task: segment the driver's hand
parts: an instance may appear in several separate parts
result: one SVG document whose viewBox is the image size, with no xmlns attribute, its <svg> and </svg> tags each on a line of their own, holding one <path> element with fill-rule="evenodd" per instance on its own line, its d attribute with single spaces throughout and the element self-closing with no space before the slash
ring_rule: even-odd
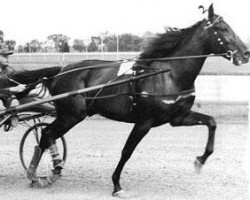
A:
<svg viewBox="0 0 250 200">
<path fill-rule="evenodd" d="M 12 92 L 18 92 L 16 93 L 21 92 L 26 89 L 26 85 L 24 84 L 20 84 L 14 87 L 11 87 L 10 90 Z"/>
</svg>

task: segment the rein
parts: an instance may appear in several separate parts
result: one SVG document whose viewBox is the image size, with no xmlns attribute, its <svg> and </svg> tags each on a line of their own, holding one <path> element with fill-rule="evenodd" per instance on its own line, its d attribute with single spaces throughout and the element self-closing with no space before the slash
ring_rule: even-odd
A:
<svg viewBox="0 0 250 200">
<path fill-rule="evenodd" d="M 96 65 L 80 67 L 76 69 L 74 69 L 60 73 L 56 75 L 45 79 L 45 80 L 50 79 L 56 78 L 70 73 L 82 70 L 95 69 L 100 69 L 104 68 L 117 67 L 117 64 L 140 61 L 165 61 L 176 60 L 191 59 L 195 59 L 207 57 L 214 57 L 227 56 L 231 56 L 235 53 L 233 52 L 226 52 L 228 53 L 213 54 L 201 55 L 183 56 L 172 57 L 162 58 L 145 59 L 131 58 L 132 59 L 119 60 L 115 62 L 111 63 Z"/>
<path fill-rule="evenodd" d="M 19 85 L 22 84 L 17 81 L 13 79 L 8 77 L 1 72 L 0 75 L 1 76 L 6 79 L 10 81 L 11 82 L 15 83 L 15 84 Z"/>
<path fill-rule="evenodd" d="M 31 90 L 36 85 L 45 81 L 47 81 L 67 74 L 72 73 L 76 71 L 92 69 L 100 69 L 104 68 L 117 67 L 117 64 L 132 62 L 139 61 L 165 61 L 176 60 L 191 59 L 195 59 L 207 57 L 229 56 L 232 56 L 233 52 L 229 55 L 229 51 L 228 53 L 215 54 L 203 55 L 182 56 L 163 58 L 143 59 L 134 58 L 130 59 L 123 60 L 119 60 L 115 62 L 111 63 L 97 65 L 81 67 L 76 69 L 68 70 L 70 71 L 63 72 L 54 76 L 46 78 L 43 78 L 38 81 L 34 83 L 29 84 L 25 91 Z M 96 97 L 84 97 L 87 99 L 91 99 L 93 100 L 103 98 L 109 98 L 114 97 L 120 95 L 125 95 L 125 93 L 111 95 L 99 97 L 95 96 Z M 178 93 L 172 94 L 147 94 L 147 96 L 163 96 L 167 97 L 175 95 L 181 95 L 182 91 Z M 13 79 L 6 76 L 2 73 L 0 73 L 0 77 L 1 76 L 18 85 L 21 84 Z M 170 71 L 170 69 L 164 70 L 159 70 L 158 68 L 157 73 L 163 73 L 167 71 Z M 146 94 L 136 93 L 132 93 L 136 96 L 139 95 L 144 95 Z M 141 68 L 146 68 L 144 69 L 148 68 L 140 65 Z M 192 94 L 193 90 L 189 92 Z"/>
<path fill-rule="evenodd" d="M 36 84 L 43 83 L 41 82 L 45 81 L 59 77 L 64 75 L 78 71 L 84 70 L 95 69 L 100 69 L 104 68 L 117 67 L 117 64 L 140 61 L 164 61 L 177 60 L 190 59 L 194 59 L 208 57 L 215 57 L 224 56 L 231 57 L 237 52 L 233 51 L 228 51 L 227 53 L 213 54 L 201 55 L 183 56 L 172 57 L 164 58 L 143 59 L 133 58 L 131 59 L 119 60 L 115 62 L 111 63 L 97 65 L 80 67 L 76 69 L 74 69 L 60 73 L 51 77 L 46 78 L 42 78 L 40 81 L 36 82 Z M 1 72 L 0 75 L 1 76 L 6 79 L 18 85 L 21 84 L 15 80 L 6 76 Z"/>
<path fill-rule="evenodd" d="M 145 59 L 131 58 L 133 59 L 120 60 L 116 62 L 112 63 L 103 64 L 90 66 L 81 67 L 76 69 L 68 70 L 70 71 L 63 72 L 52 77 L 46 79 L 50 79 L 65 75 L 76 71 L 92 69 L 100 69 L 104 68 L 117 67 L 117 64 L 132 62 L 139 61 L 162 61 L 175 60 L 190 59 L 194 59 L 208 57 L 213 57 L 226 56 L 229 54 L 227 53 L 222 53 L 220 54 L 199 55 L 187 56 L 183 56 L 173 57 L 163 58 Z M 141 96 L 154 97 L 158 96 L 159 97 L 170 97 L 189 94 L 195 92 L 195 89 L 193 88 L 189 90 L 182 91 L 174 93 L 164 94 L 147 94 L 135 92 L 130 92 L 115 94 L 108 95 L 102 96 L 98 96 L 100 92 L 101 92 L 103 88 L 101 88 L 97 94 L 93 97 L 83 97 L 86 99 L 92 100 L 91 105 L 92 105 L 94 100 L 110 98 L 114 98 L 123 95 Z M 164 70 L 160 70 L 158 68 L 156 74 L 170 71 L 170 69 Z M 144 66 L 140 65 L 140 68 L 144 69 L 148 69 L 149 67 Z M 129 81 L 127 82 L 133 82 L 135 77 L 141 77 L 139 76 L 135 76 Z M 113 81 L 109 81 L 107 84 L 111 83 Z M 155 68 L 151 68 L 149 69 L 153 69 Z"/>
</svg>

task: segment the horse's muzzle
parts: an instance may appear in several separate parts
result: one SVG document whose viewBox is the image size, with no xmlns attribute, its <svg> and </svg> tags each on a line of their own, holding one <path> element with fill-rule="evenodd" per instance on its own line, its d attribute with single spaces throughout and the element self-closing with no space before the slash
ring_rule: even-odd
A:
<svg viewBox="0 0 250 200">
<path fill-rule="evenodd" d="M 232 58 L 233 58 L 233 63 L 237 66 L 241 66 L 241 65 L 249 62 L 250 52 L 248 51 L 244 51 L 246 52 L 238 53 L 234 54 Z"/>
<path fill-rule="evenodd" d="M 244 51 L 243 62 L 244 63 L 248 63 L 250 55 L 250 51 L 246 51 L 245 53 Z"/>
</svg>

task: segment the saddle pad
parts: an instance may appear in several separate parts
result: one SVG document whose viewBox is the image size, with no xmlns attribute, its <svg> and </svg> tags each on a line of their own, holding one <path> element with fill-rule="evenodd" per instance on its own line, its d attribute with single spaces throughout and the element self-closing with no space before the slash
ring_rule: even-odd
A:
<svg viewBox="0 0 250 200">
<path fill-rule="evenodd" d="M 118 71 L 117 76 L 120 76 L 124 74 L 132 74 L 133 72 L 132 68 L 135 63 L 135 61 L 132 62 L 128 62 L 126 61 L 122 63 L 121 64 Z"/>
</svg>

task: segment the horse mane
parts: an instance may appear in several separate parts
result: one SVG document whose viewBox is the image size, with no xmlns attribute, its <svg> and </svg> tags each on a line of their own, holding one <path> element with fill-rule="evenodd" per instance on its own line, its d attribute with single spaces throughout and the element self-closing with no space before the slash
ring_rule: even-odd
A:
<svg viewBox="0 0 250 200">
<path fill-rule="evenodd" d="M 33 83 L 44 77 L 49 78 L 53 76 L 54 76 L 60 72 L 61 68 L 61 66 L 54 66 L 56 67 L 43 68 L 41 69 L 28 71 L 28 70 L 18 72 L 14 72 L 9 75 L 9 77 L 18 82 L 24 84 L 28 84 Z"/>
<path fill-rule="evenodd" d="M 156 38 L 151 41 L 144 51 L 139 55 L 139 59 L 145 59 L 162 58 L 171 55 L 184 39 L 189 38 L 190 38 L 199 26 L 201 24 L 201 20 L 195 24 L 187 28 L 180 29 L 176 28 L 170 28 L 166 29 L 166 33 L 158 34 Z"/>
</svg>

